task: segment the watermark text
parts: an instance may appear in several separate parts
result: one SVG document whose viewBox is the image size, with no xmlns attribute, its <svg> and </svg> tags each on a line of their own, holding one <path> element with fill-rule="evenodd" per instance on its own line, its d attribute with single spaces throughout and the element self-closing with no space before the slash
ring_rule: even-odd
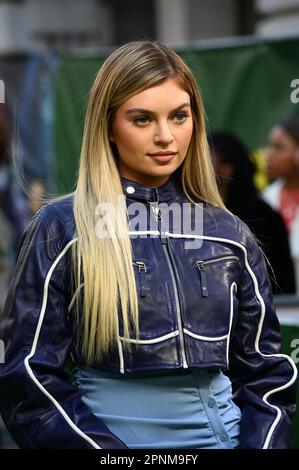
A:
<svg viewBox="0 0 299 470">
<path fill-rule="evenodd" d="M 293 104 L 295 104 L 299 103 L 299 78 L 292 80 L 290 86 L 293 90 L 290 95 L 290 99 Z"/>
<path fill-rule="evenodd" d="M 197 249 L 201 247 L 203 242 L 203 209 L 202 204 L 198 204 L 194 205 L 188 202 L 181 204 L 174 202 L 170 204 L 164 203 L 155 203 L 145 204 L 141 202 L 135 202 L 131 204 L 126 208 L 126 197 L 119 194 L 116 207 L 109 203 L 99 203 L 96 208 L 95 213 L 98 219 L 95 225 L 96 236 L 101 239 L 108 237 L 122 237 L 125 235 L 126 225 L 122 219 L 126 212 L 129 222 L 129 232 L 130 238 L 155 238 L 159 237 L 166 238 L 181 238 L 185 239 L 184 245 L 186 249 Z"/>
<path fill-rule="evenodd" d="M 293 350 L 292 349 L 291 357 L 295 364 L 297 364 L 299 361 L 299 338 L 296 338 L 292 340 L 290 346 Z"/>
</svg>

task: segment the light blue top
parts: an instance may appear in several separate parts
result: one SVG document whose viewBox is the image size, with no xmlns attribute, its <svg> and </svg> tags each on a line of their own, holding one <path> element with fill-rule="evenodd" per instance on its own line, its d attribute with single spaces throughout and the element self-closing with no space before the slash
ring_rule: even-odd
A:
<svg viewBox="0 0 299 470">
<path fill-rule="evenodd" d="M 240 410 L 231 398 L 232 393 L 230 380 L 221 371 L 213 373 L 195 368 L 183 369 L 151 371 L 147 373 L 123 374 L 112 373 L 101 370 L 88 368 L 80 368 L 75 375 L 77 384 L 83 392 L 83 400 L 93 413 L 104 421 L 107 427 L 130 448 L 210 448 L 233 448 L 238 445 Z"/>
</svg>

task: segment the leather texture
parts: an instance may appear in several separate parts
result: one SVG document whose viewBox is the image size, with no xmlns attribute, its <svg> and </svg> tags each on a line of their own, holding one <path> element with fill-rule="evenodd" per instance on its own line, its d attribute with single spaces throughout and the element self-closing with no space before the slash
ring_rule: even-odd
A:
<svg viewBox="0 0 299 470">
<path fill-rule="evenodd" d="M 124 374 L 190 367 L 222 370 L 232 381 L 234 402 L 242 409 L 240 448 L 286 448 L 290 445 L 291 421 L 295 411 L 295 395 L 297 370 L 291 358 L 281 353 L 281 336 L 279 324 L 272 302 L 272 292 L 263 255 L 248 227 L 230 212 L 205 203 L 190 204 L 174 174 L 163 187 L 151 188 L 125 178 L 121 178 L 129 215 L 133 254 L 133 263 L 140 310 L 140 344 L 124 337 L 122 319 L 119 313 L 119 342 L 104 363 L 97 363 L 92 366 Z M 1 413 L 10 432 L 21 448 L 126 448 L 125 444 L 113 434 L 101 420 L 92 414 L 81 398 L 81 393 L 72 381 L 70 371 L 73 364 L 84 364 L 79 348 L 75 346 L 75 330 L 72 314 L 73 295 L 81 295 L 71 289 L 71 248 L 76 239 L 73 211 L 73 193 L 63 200 L 49 203 L 41 208 L 28 225 L 21 241 L 15 270 L 4 308 L 4 317 L 1 322 L 0 337 L 5 343 L 5 361 L 0 366 L 0 399 Z M 166 224 L 164 208 L 175 207 L 182 212 L 186 209 L 193 223 L 177 225 L 177 218 L 170 216 Z M 144 224 L 136 224 L 136 214 L 133 209 L 139 205 L 143 210 Z M 194 233 L 195 217 L 202 218 L 202 228 Z M 191 248 L 185 243 L 195 241 L 197 245 Z M 132 349 L 124 347 L 129 340 Z"/>
</svg>

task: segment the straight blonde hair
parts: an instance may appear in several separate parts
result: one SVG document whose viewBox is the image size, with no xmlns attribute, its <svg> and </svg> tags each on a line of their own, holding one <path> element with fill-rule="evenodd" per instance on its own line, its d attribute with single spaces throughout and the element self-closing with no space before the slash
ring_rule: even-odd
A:
<svg viewBox="0 0 299 470">
<path fill-rule="evenodd" d="M 194 127 L 187 154 L 179 170 L 181 186 L 190 201 L 195 202 L 204 201 L 220 207 L 224 206 L 218 191 L 206 138 L 204 109 L 195 78 L 186 64 L 173 50 L 155 41 L 136 41 L 123 45 L 110 55 L 99 70 L 91 90 L 86 114 L 77 183 L 74 193 L 74 212 L 77 242 L 73 244 L 72 253 L 75 290 L 82 291 L 76 302 L 76 315 L 82 352 L 87 364 L 104 360 L 105 355 L 116 347 L 119 334 L 119 313 L 122 317 L 124 337 L 139 339 L 139 323 L 138 300 L 132 263 L 132 252 L 126 208 L 118 209 L 117 226 L 114 218 L 107 226 L 109 236 L 99 239 L 96 234 L 95 225 L 95 212 L 99 203 L 106 202 L 117 210 L 118 197 L 123 193 L 115 152 L 109 140 L 109 136 L 115 112 L 119 106 L 132 96 L 150 87 L 155 86 L 170 78 L 176 79 L 178 83 L 190 96 Z M 125 342 L 125 346 L 129 347 L 130 342 Z"/>
</svg>

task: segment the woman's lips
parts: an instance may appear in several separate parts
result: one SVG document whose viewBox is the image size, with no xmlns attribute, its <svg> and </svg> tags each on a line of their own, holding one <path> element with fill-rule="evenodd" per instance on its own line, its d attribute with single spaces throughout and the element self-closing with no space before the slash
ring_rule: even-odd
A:
<svg viewBox="0 0 299 470">
<path fill-rule="evenodd" d="M 158 161 L 163 162 L 167 162 L 171 160 L 178 153 L 159 153 L 155 154 L 149 154 L 150 157 Z"/>
</svg>

